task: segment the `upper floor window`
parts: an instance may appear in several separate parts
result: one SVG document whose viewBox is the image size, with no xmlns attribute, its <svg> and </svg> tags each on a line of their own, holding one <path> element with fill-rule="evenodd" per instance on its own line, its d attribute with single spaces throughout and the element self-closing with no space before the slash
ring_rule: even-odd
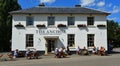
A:
<svg viewBox="0 0 120 66">
<path fill-rule="evenodd" d="M 34 42 L 33 38 L 33 34 L 26 34 L 26 47 L 33 47 L 33 42 Z"/>
<path fill-rule="evenodd" d="M 33 25 L 34 21 L 34 18 L 31 16 L 27 16 L 26 19 L 26 26 L 28 26 Z"/>
<path fill-rule="evenodd" d="M 48 26 L 56 24 L 55 23 L 55 17 L 51 16 L 49 16 L 48 19 Z"/>
<path fill-rule="evenodd" d="M 75 34 L 68 34 L 68 41 L 67 39 L 68 43 L 68 46 L 73 47 L 75 46 Z"/>
<path fill-rule="evenodd" d="M 94 17 L 87 17 L 87 25 L 94 25 Z"/>
<path fill-rule="evenodd" d="M 68 25 L 74 25 L 75 19 L 75 17 L 68 17 L 67 22 L 68 20 Z"/>
<path fill-rule="evenodd" d="M 87 37 L 87 43 L 88 47 L 93 47 L 94 45 L 94 34 L 88 34 Z"/>
</svg>

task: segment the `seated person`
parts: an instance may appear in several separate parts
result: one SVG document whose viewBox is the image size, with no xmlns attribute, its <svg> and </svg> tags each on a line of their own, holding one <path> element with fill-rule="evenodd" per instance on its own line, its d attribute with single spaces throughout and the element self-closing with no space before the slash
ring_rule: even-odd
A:
<svg viewBox="0 0 120 66">
<path fill-rule="evenodd" d="M 81 51 L 81 49 L 78 45 L 78 48 L 76 50 L 76 54 L 80 55 Z"/>
<path fill-rule="evenodd" d="M 66 57 L 67 55 L 66 49 L 64 47 L 62 48 L 63 50 L 63 57 Z"/>
<path fill-rule="evenodd" d="M 19 52 L 17 48 L 13 53 L 13 58 L 19 57 L 18 56 L 18 54 Z"/>
<path fill-rule="evenodd" d="M 89 55 L 89 53 L 87 49 L 86 48 L 85 46 L 82 50 L 82 54 L 85 55 Z"/>
<path fill-rule="evenodd" d="M 101 56 L 105 55 L 105 48 L 103 47 L 101 47 L 99 51 L 99 53 Z"/>
<path fill-rule="evenodd" d="M 68 55 L 71 55 L 70 50 L 68 45 L 66 51 Z"/>
<path fill-rule="evenodd" d="M 38 59 L 39 55 L 39 54 L 35 48 L 34 48 L 32 53 L 34 58 Z"/>
<path fill-rule="evenodd" d="M 30 49 L 27 49 L 26 54 L 25 52 L 25 57 L 28 58 L 29 57 Z"/>
<path fill-rule="evenodd" d="M 54 52 L 55 54 L 55 58 L 58 57 L 56 58 L 60 57 L 58 55 L 59 51 L 57 47 Z"/>
<path fill-rule="evenodd" d="M 97 54 L 97 49 L 94 45 L 94 47 L 92 51 L 93 54 Z"/>
<path fill-rule="evenodd" d="M 59 50 L 58 56 L 60 57 L 58 58 L 65 57 L 67 56 L 67 53 L 64 47 L 61 47 Z"/>
</svg>

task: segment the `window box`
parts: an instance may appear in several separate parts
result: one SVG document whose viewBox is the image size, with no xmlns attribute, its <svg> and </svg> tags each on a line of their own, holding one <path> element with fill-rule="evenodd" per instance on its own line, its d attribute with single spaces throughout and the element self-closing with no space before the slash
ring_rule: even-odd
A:
<svg viewBox="0 0 120 66">
<path fill-rule="evenodd" d="M 101 25 L 97 25 L 97 27 L 106 27 L 106 25 L 100 24 Z"/>
<path fill-rule="evenodd" d="M 15 27 L 24 27 L 24 24 L 23 26 L 20 22 L 19 24 L 16 24 Z"/>
<path fill-rule="evenodd" d="M 38 27 L 45 27 L 44 23 L 43 25 L 39 24 L 35 26 Z"/>
<path fill-rule="evenodd" d="M 86 27 L 86 25 L 84 24 L 80 24 L 76 26 L 80 27 Z"/>
<path fill-rule="evenodd" d="M 67 26 L 63 24 L 59 24 L 58 27 L 65 27 Z"/>
</svg>

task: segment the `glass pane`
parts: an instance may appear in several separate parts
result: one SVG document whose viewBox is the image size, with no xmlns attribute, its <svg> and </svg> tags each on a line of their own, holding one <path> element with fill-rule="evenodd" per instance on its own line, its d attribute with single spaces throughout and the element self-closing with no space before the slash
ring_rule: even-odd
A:
<svg viewBox="0 0 120 66">
<path fill-rule="evenodd" d="M 33 17 L 29 16 L 27 17 L 26 18 L 26 25 L 28 26 L 29 25 L 33 25 L 33 21 L 34 21 Z"/>
<path fill-rule="evenodd" d="M 75 19 L 75 17 L 68 17 L 68 25 L 74 25 Z"/>
<path fill-rule="evenodd" d="M 87 25 L 94 25 L 94 17 L 87 17 Z"/>
<path fill-rule="evenodd" d="M 33 47 L 33 34 L 27 34 L 26 37 L 26 47 Z"/>
<path fill-rule="evenodd" d="M 68 46 L 72 46 L 70 47 L 75 46 L 72 44 L 76 44 L 74 42 L 74 36 L 76 35 L 72 34 L 68 34 Z"/>
<path fill-rule="evenodd" d="M 55 21 L 55 17 L 48 17 L 48 25 L 54 25 Z"/>
<path fill-rule="evenodd" d="M 94 46 L 94 34 L 88 34 L 88 38 L 87 43 L 88 41 L 88 47 L 93 46 Z"/>
</svg>

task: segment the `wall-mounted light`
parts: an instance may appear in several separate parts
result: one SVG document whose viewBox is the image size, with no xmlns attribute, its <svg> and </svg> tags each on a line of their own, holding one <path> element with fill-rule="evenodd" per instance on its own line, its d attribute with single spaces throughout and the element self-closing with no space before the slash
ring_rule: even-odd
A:
<svg viewBox="0 0 120 66">
<path fill-rule="evenodd" d="M 63 43 L 64 41 L 64 39 L 62 38 Z"/>
<path fill-rule="evenodd" d="M 39 41 L 41 41 L 41 39 L 39 37 Z"/>
<path fill-rule="evenodd" d="M 30 16 L 31 16 L 31 13 L 27 14 Z"/>
<path fill-rule="evenodd" d="M 72 14 L 69 15 L 72 16 Z"/>
<path fill-rule="evenodd" d="M 91 12 L 89 16 L 92 16 Z"/>
</svg>

